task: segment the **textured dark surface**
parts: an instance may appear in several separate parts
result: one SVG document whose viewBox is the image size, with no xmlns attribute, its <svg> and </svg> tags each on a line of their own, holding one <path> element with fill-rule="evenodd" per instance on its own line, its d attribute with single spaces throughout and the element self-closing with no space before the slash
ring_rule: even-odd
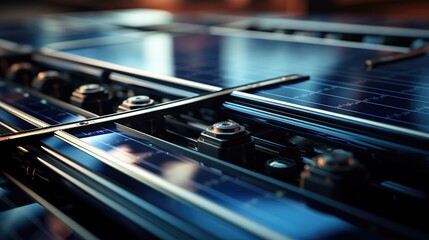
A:
<svg viewBox="0 0 429 240">
<path fill-rule="evenodd" d="M 350 75 L 340 69 L 326 73 L 314 74 L 310 81 L 279 86 L 253 92 L 256 95 L 270 98 L 283 102 L 287 102 L 317 109 L 321 109 L 342 114 L 366 119 L 425 132 L 429 131 L 428 123 L 429 119 L 429 71 L 427 67 L 429 63 L 429 57 L 422 56 L 404 61 L 377 67 L 369 71 L 363 71 Z"/>
</svg>

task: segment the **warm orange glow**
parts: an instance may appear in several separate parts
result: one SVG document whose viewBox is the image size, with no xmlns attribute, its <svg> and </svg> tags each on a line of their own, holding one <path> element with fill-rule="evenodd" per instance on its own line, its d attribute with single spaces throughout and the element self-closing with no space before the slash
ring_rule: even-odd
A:
<svg viewBox="0 0 429 240">
<path fill-rule="evenodd" d="M 322 157 L 318 157 L 316 161 L 317 161 L 317 165 L 321 166 L 325 166 L 326 164 L 326 160 Z"/>
</svg>

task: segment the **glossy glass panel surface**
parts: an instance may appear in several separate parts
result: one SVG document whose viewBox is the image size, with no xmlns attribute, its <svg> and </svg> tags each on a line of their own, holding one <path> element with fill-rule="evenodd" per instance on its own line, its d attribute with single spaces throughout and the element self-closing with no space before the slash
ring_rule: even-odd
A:
<svg viewBox="0 0 429 240">
<path fill-rule="evenodd" d="M 275 101 L 297 104 L 301 106 L 324 110 L 334 113 L 361 118 L 423 132 L 429 133 L 429 84 L 429 70 L 427 66 L 429 57 L 422 56 L 404 61 L 378 66 L 370 70 L 358 73 L 348 74 L 341 70 L 329 72 L 321 72 L 307 81 L 276 86 L 250 92 L 257 96 L 271 99 Z"/>
<path fill-rule="evenodd" d="M 288 237 L 303 239 L 324 238 L 335 236 L 349 236 L 356 235 L 369 236 L 368 233 L 334 216 L 323 213 L 290 196 L 285 195 L 285 192 L 276 190 L 275 187 L 264 187 L 258 186 L 240 177 L 224 173 L 220 170 L 203 166 L 196 161 L 154 145 L 146 140 L 131 135 L 125 131 L 114 127 L 82 132 L 73 132 L 72 134 L 90 145 L 100 149 L 120 161 L 139 166 L 142 171 L 148 171 L 156 175 L 160 178 L 203 198 L 221 206 L 226 209 Z M 53 138 L 44 141 L 47 145 L 68 156 L 96 172 L 104 168 L 103 163 L 94 159 L 90 161 L 79 156 L 83 154 L 80 150 L 80 155 L 71 153 L 73 149 Z M 155 199 L 154 195 L 146 196 L 145 191 L 137 192 L 139 188 L 134 188 L 133 191 L 147 201 L 153 199 L 155 203 L 164 207 L 169 207 L 162 204 L 171 201 L 158 195 Z M 112 179 L 117 179 L 119 175 L 107 175 Z M 179 214 L 184 213 L 175 208 L 174 213 Z M 198 223 L 198 218 L 192 218 L 192 220 Z"/>
<path fill-rule="evenodd" d="M 0 98 L 2 102 L 7 104 L 11 106 L 48 124 L 55 125 L 53 124 L 66 123 L 85 119 L 85 117 L 55 105 L 42 98 L 40 98 L 33 96 L 21 88 L 15 87 L 11 87 L 0 84 Z M 4 122 L 8 123 L 13 126 L 16 126 L 22 129 L 26 129 L 33 128 L 30 124 L 23 123 L 23 118 L 19 118 L 9 116 L 5 111 L 0 117 Z"/>
<path fill-rule="evenodd" d="M 253 235 L 216 217 L 205 211 L 168 195 L 148 186 L 121 172 L 113 168 L 89 154 L 55 137 L 51 137 L 41 141 L 47 146 L 69 158 L 98 175 L 112 181 L 121 187 L 121 196 L 131 201 L 139 207 L 143 208 L 155 213 L 161 218 L 166 218 L 174 224 L 179 226 L 179 222 L 166 215 L 165 212 L 179 219 L 196 226 L 201 229 L 218 238 L 223 238 L 226 236 L 233 239 L 256 239 Z M 138 146 L 135 139 L 130 136 L 125 144 L 121 138 L 116 138 L 108 133 L 116 134 L 113 130 L 103 128 L 97 130 L 84 133 L 80 132 L 75 135 L 82 138 L 93 136 L 98 137 L 106 136 L 106 140 L 116 142 L 107 142 L 107 147 L 112 144 L 117 146 L 113 148 L 100 147 L 107 150 L 109 154 L 121 161 L 131 164 L 137 164 L 145 158 L 149 158 L 153 155 L 157 155 L 157 149 L 152 147 L 146 142 L 142 143 L 143 148 L 140 148 L 140 152 L 133 154 L 133 145 Z M 190 175 L 185 165 L 177 179 L 181 179 L 185 180 Z M 154 210 L 152 206 L 160 210 Z M 168 161 L 169 157 L 163 161 Z M 151 171 L 156 171 L 153 167 Z M 180 177 L 183 173 L 185 177 Z M 118 133 L 120 137 L 123 134 Z M 192 171 L 192 165 L 190 170 Z"/>
<path fill-rule="evenodd" d="M 163 76 L 174 77 L 189 80 L 188 84 L 201 83 L 214 87 L 227 88 L 279 77 L 291 74 L 318 75 L 328 72 L 346 76 L 350 73 L 365 72 L 364 61 L 369 58 L 373 58 L 388 53 L 379 51 L 328 46 L 311 44 L 236 37 L 219 36 L 206 34 L 194 34 L 190 35 L 162 33 L 154 33 L 135 41 L 130 41 L 122 43 L 83 47 L 63 50 L 65 53 L 99 61 L 116 64 L 116 67 L 111 65 L 108 67 L 120 69 L 122 67 L 139 71 L 143 74 L 157 74 Z"/>
<path fill-rule="evenodd" d="M 8 187 L 8 191 L 0 187 L 0 239 L 80 239 L 65 223 L 51 213 L 45 208 L 33 200 L 25 193 L 16 188 Z"/>
<path fill-rule="evenodd" d="M 11 133 L 11 129 L 9 127 L 11 127 L 15 130 L 27 130 L 32 129 L 37 127 L 29 123 L 23 119 L 6 111 L 2 109 L 0 109 L 0 121 L 7 125 L 8 127 L 4 129 L 2 128 L 0 131 L 3 134 L 7 133 Z"/>
</svg>

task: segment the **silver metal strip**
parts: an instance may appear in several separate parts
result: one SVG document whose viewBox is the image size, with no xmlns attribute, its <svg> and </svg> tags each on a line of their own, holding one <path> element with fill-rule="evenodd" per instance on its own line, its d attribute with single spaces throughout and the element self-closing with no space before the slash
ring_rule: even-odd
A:
<svg viewBox="0 0 429 240">
<path fill-rule="evenodd" d="M 77 234 L 84 239 L 93 240 L 99 239 L 84 228 L 57 208 L 42 197 L 20 182 L 12 176 L 7 173 L 3 174 L 9 179 L 16 185 L 31 197 L 44 207 L 55 216 L 67 225 L 72 230 Z"/>
<path fill-rule="evenodd" d="M 281 41 L 285 41 L 299 43 L 303 43 L 321 45 L 352 48 L 364 49 L 384 51 L 401 52 L 408 52 L 410 48 L 383 45 L 367 43 L 346 41 L 334 39 L 328 39 L 297 35 L 288 35 L 281 33 L 272 33 L 253 31 L 249 30 L 228 28 L 218 27 L 210 27 L 210 33 L 214 35 L 224 36 L 239 37 L 253 38 L 270 40 Z"/>
<path fill-rule="evenodd" d="M 30 53 L 33 49 L 31 46 L 27 45 L 21 45 L 4 39 L 0 39 L 0 48 L 7 49 L 5 50 L 9 50 L 13 53 Z"/>
<path fill-rule="evenodd" d="M 367 34 L 378 35 L 400 36 L 413 37 L 429 37 L 429 30 L 412 28 L 395 27 L 378 25 L 371 25 L 347 23 L 332 22 L 326 21 L 302 20 L 295 19 L 275 18 L 268 18 L 260 17 L 223 25 L 225 27 L 237 25 L 242 26 L 247 26 L 251 23 L 260 23 L 264 26 L 285 26 L 288 28 L 300 30 L 317 31 L 345 33 Z M 264 23 L 270 21 L 270 25 Z"/>
<path fill-rule="evenodd" d="M 105 45 L 124 43 L 132 41 L 139 39 L 144 36 L 149 34 L 153 34 L 155 32 L 146 33 L 148 32 L 140 32 L 136 31 L 134 32 L 124 32 L 120 34 L 116 35 L 99 37 L 84 39 L 73 40 L 60 42 L 50 43 L 43 46 L 43 48 L 50 49 L 58 50 L 67 49 L 72 49 L 85 47 Z M 117 28 L 113 30 L 118 30 Z"/>
<path fill-rule="evenodd" d="M 153 230 L 159 228 L 149 221 L 142 222 L 142 218 L 125 206 L 117 203 L 110 198 L 96 191 L 87 185 L 79 181 L 73 177 L 56 167 L 50 163 L 38 157 L 38 159 L 41 163 L 62 177 L 78 187 L 100 201 L 119 212 L 120 212 L 128 217 L 133 221 L 138 224 L 142 227 L 145 227 Z M 122 195 L 126 194 L 134 200 L 132 201 L 141 201 L 141 199 L 129 194 L 130 193 L 125 193 L 125 190 L 107 181 L 101 177 L 86 169 L 78 164 L 56 152 L 47 148 L 42 146 L 41 148 L 49 154 L 64 163 L 88 177 L 98 183 Z M 169 239 L 169 235 L 159 230 L 156 234 L 161 238 Z"/>
<path fill-rule="evenodd" d="M 314 108 L 303 106 L 296 104 L 277 100 L 259 96 L 239 91 L 235 91 L 232 93 L 234 96 L 241 97 L 247 99 L 254 99 L 261 102 L 270 102 L 278 105 L 300 109 L 322 114 L 335 117 L 341 119 L 345 119 L 364 124 L 381 128 L 386 129 L 404 134 L 423 138 L 429 140 L 429 134 L 427 133 L 405 128 L 383 123 L 365 119 L 351 116 Z"/>
<path fill-rule="evenodd" d="M 117 159 L 104 151 L 90 145 L 67 133 L 60 131 L 54 133 L 57 137 L 79 149 L 93 156 L 102 162 L 112 167 L 129 176 L 146 185 L 172 197 L 180 199 L 187 203 L 189 203 L 233 224 L 255 235 L 264 239 L 288 239 L 288 238 L 278 233 L 255 222 L 239 215 L 221 206 L 203 198 L 185 189 L 179 187 L 143 169 L 136 165 L 130 164 Z"/>
<path fill-rule="evenodd" d="M 102 61 L 84 57 L 78 56 L 71 54 L 63 52 L 50 49 L 42 48 L 41 53 L 56 60 L 49 61 L 55 63 L 58 59 L 67 60 L 73 62 L 77 62 L 91 66 L 94 66 L 102 69 L 106 69 L 133 74 L 157 80 L 172 83 L 177 85 L 181 85 L 193 88 L 212 92 L 221 90 L 222 88 L 206 84 L 194 82 L 193 81 L 175 77 L 168 76 L 160 74 L 152 73 L 146 71 L 120 65 Z M 44 58 L 45 61 L 48 58 Z"/>
<path fill-rule="evenodd" d="M 58 66 L 65 69 L 75 71 L 79 73 L 83 73 L 88 75 L 97 77 L 101 77 L 103 73 L 103 70 L 99 68 L 87 66 L 59 59 L 55 59 L 38 54 L 34 54 L 33 57 L 34 60 L 40 62 L 44 64 L 50 64 L 48 65 Z"/>
<path fill-rule="evenodd" d="M 147 81 L 143 79 L 138 78 L 122 74 L 116 73 L 111 73 L 109 77 L 110 77 L 110 80 L 122 83 L 141 87 L 153 89 L 157 91 L 169 94 L 171 94 L 183 97 L 193 97 L 199 95 L 196 93 L 192 92 L 173 87 L 168 86 L 153 82 Z"/>
<path fill-rule="evenodd" d="M 8 125 L 8 124 L 5 123 L 0 121 L 0 125 L 5 128 L 14 133 L 18 132 L 18 130 L 14 128 L 13 127 Z"/>
<path fill-rule="evenodd" d="M 27 122 L 36 126 L 37 127 L 46 127 L 50 126 L 50 125 L 28 114 L 9 105 L 1 101 L 0 102 L 0 108 L 1 108 L 10 113 L 22 119 Z"/>
</svg>

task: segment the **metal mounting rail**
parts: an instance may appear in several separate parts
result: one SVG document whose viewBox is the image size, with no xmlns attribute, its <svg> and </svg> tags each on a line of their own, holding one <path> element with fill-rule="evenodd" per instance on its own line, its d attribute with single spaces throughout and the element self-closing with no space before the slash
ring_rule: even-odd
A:
<svg viewBox="0 0 429 240">
<path fill-rule="evenodd" d="M 139 109 L 119 113 L 115 113 L 103 116 L 96 117 L 71 123 L 60 124 L 53 126 L 49 126 L 36 129 L 28 130 L 12 134 L 7 134 L 0 136 L 0 147 L 7 145 L 17 145 L 31 141 L 41 137 L 45 137 L 51 135 L 57 131 L 97 126 L 114 122 L 121 123 L 125 121 L 131 122 L 136 120 L 140 121 L 176 112 L 187 109 L 191 109 L 203 105 L 206 101 L 213 100 L 217 100 L 227 96 L 234 91 L 244 91 L 258 88 L 285 82 L 306 80 L 310 77 L 301 75 L 290 75 L 267 80 L 232 88 L 225 89 L 220 91 L 189 98 L 182 99 L 162 104 L 159 104 L 149 108 Z"/>
</svg>

